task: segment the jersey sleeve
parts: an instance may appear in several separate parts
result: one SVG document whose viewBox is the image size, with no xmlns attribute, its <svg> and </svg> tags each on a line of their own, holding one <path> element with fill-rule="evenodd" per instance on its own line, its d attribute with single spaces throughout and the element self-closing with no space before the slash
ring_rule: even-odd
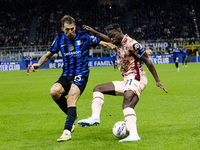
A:
<svg viewBox="0 0 200 150">
<path fill-rule="evenodd" d="M 60 40 L 61 36 L 59 35 L 57 35 L 50 47 L 50 52 L 54 53 L 58 53 L 60 49 Z"/>
<path fill-rule="evenodd" d="M 95 47 L 99 44 L 101 40 L 98 38 L 92 35 L 89 35 L 88 33 L 89 41 L 89 47 Z"/>
</svg>

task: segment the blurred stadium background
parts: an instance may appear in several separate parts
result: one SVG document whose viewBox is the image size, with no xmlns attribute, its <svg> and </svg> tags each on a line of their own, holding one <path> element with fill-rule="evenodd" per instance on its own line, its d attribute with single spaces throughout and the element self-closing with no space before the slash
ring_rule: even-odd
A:
<svg viewBox="0 0 200 150">
<path fill-rule="evenodd" d="M 184 45 L 186 45 L 189 51 L 189 62 L 199 62 L 198 56 L 200 51 L 199 31 L 200 29 L 200 11 L 197 0 L 175 0 L 161 1 L 153 0 L 149 1 L 145 0 L 77 0 L 7 0 L 0 0 L 0 16 L 0 52 L 1 70 L 14 70 L 25 69 L 24 65 L 22 61 L 26 52 L 30 52 L 34 59 L 37 60 L 48 51 L 49 46 L 54 39 L 57 33 L 61 32 L 60 27 L 60 20 L 66 13 L 72 16 L 76 19 L 78 30 L 81 30 L 81 26 L 85 24 L 90 26 L 99 31 L 104 32 L 103 28 L 111 22 L 116 22 L 120 24 L 122 29 L 125 33 L 142 43 L 143 47 L 145 48 L 149 45 L 155 55 L 153 59 L 154 63 L 172 63 L 171 55 L 165 55 L 157 58 L 157 54 L 168 54 L 174 42 L 177 42 L 180 49 Z M 100 47 L 90 50 L 91 61 L 97 60 L 96 57 L 101 57 L 101 61 L 109 60 L 111 51 Z M 54 63 L 54 59 L 59 59 L 61 55 L 57 54 L 48 63 Z M 16 67 L 8 66 L 8 64 L 20 64 Z M 59 67 L 56 63 L 50 66 Z M 46 68 L 50 67 L 47 63 Z M 94 64 L 90 63 L 92 67 Z"/>
</svg>

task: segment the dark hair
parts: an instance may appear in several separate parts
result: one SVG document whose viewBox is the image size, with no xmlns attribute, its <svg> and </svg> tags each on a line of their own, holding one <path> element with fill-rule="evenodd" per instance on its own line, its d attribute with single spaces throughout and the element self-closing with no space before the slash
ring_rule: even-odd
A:
<svg viewBox="0 0 200 150">
<path fill-rule="evenodd" d="M 112 30 L 121 30 L 119 24 L 118 23 L 115 23 L 111 24 L 105 27 L 104 29 L 106 33 L 107 33 Z"/>
<path fill-rule="evenodd" d="M 74 24 L 75 26 L 75 19 L 72 17 L 68 15 L 65 15 L 61 20 L 61 25 L 63 28 L 64 24 L 65 23 L 70 24 Z"/>
</svg>

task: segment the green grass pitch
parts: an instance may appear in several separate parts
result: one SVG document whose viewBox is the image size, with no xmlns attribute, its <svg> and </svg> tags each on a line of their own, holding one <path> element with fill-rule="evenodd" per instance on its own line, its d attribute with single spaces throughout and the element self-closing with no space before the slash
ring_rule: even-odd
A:
<svg viewBox="0 0 200 150">
<path fill-rule="evenodd" d="M 200 149 L 200 93 L 199 95 L 200 84 L 199 80 L 200 74 L 200 63 L 189 63 L 187 68 L 182 68 L 180 63 L 180 72 L 177 72 L 174 64 L 155 65 L 161 81 L 169 93 L 167 94 L 156 86 L 155 82 L 152 76 L 145 66 L 144 66 L 148 79 L 148 85 L 142 93 L 140 100 L 135 109 L 137 116 L 137 124 L 138 132 L 142 140 L 137 142 L 119 143 L 117 138 L 112 133 L 112 127 L 118 121 L 123 120 L 122 103 L 123 97 L 112 96 L 106 95 L 104 104 L 101 115 L 101 125 L 94 127 L 84 128 L 80 127 L 76 124 L 75 130 L 72 134 L 72 141 L 58 143 L 56 140 L 62 134 L 65 120 L 65 115 L 59 108 L 51 98 L 49 92 L 51 87 L 59 77 L 62 71 L 61 69 L 53 69 L 39 70 L 27 76 L 25 70 L 19 71 L 0 72 L 0 149 L 5 150 L 26 150 L 30 149 L 37 150 L 60 150 L 64 149 L 95 150 L 109 149 L 118 150 L 132 149 L 143 150 L 196 150 Z M 95 85 L 117 80 L 123 80 L 119 70 L 114 71 L 113 67 L 97 67 L 91 69 L 88 83 L 86 88 L 79 100 L 77 104 L 78 120 L 86 118 L 91 115 L 91 105 L 93 89 Z"/>
</svg>

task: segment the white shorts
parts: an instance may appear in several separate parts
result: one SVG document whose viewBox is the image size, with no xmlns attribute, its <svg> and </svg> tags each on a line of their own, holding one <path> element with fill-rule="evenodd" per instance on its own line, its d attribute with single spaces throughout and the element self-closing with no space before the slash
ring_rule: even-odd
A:
<svg viewBox="0 0 200 150">
<path fill-rule="evenodd" d="M 130 90 L 134 92 L 138 97 L 139 99 L 140 97 L 140 95 L 142 91 L 143 91 L 147 84 L 147 79 L 146 75 L 144 75 L 140 76 L 140 81 L 135 80 L 135 76 L 134 75 L 130 75 L 126 77 L 125 76 L 124 81 L 113 81 L 112 83 L 114 84 L 116 95 L 124 95 L 124 91 Z"/>
</svg>

